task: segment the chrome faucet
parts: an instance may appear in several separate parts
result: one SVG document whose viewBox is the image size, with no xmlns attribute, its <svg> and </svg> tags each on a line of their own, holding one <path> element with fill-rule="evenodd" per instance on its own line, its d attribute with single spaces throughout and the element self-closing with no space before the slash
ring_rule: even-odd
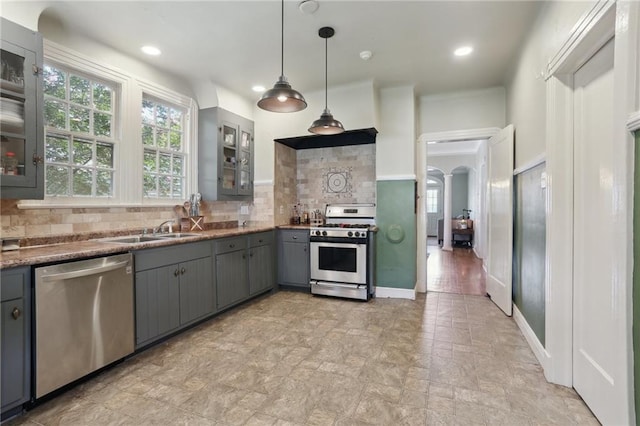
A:
<svg viewBox="0 0 640 426">
<path fill-rule="evenodd" d="M 171 219 L 163 222 L 157 227 L 153 228 L 153 234 L 155 234 L 159 232 L 162 233 L 162 230 L 165 225 L 168 225 L 168 233 L 172 233 L 173 231 L 172 225 L 175 223 L 175 219 Z"/>
</svg>

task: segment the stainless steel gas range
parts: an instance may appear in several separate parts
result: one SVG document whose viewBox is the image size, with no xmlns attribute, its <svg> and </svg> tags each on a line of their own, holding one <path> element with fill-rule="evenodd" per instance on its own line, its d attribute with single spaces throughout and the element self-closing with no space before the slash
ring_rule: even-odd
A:
<svg viewBox="0 0 640 426">
<path fill-rule="evenodd" d="M 375 296 L 375 237 L 377 229 L 375 225 L 375 204 L 328 204 L 325 213 L 326 225 L 310 227 L 310 275 L 311 293 L 314 294 L 368 300 Z"/>
</svg>

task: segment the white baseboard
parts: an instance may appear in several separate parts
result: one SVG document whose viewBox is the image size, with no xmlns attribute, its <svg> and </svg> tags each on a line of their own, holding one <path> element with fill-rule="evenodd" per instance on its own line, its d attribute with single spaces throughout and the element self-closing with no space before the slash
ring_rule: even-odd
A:
<svg viewBox="0 0 640 426">
<path fill-rule="evenodd" d="M 416 292 L 415 288 L 413 289 L 396 288 L 384 287 L 376 286 L 376 298 L 394 298 L 415 300 L 416 296 Z"/>
<path fill-rule="evenodd" d="M 513 317 L 516 323 L 523 334 L 534 354 L 544 370 L 547 371 L 550 365 L 551 358 L 546 350 L 542 345 L 522 314 L 514 303 L 513 308 Z"/>
</svg>

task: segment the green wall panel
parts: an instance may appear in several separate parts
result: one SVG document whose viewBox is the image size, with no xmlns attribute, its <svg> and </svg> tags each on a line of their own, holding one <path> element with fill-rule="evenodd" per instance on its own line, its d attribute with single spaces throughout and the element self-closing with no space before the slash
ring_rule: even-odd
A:
<svg viewBox="0 0 640 426">
<path fill-rule="evenodd" d="M 408 289 L 414 289 L 416 281 L 416 226 L 415 203 L 415 180 L 401 180 L 399 181 L 377 181 L 377 203 L 376 222 L 379 228 L 377 236 L 377 286 Z"/>
<path fill-rule="evenodd" d="M 636 417 L 640 420 L 640 192 L 640 130 L 636 134 L 634 178 L 634 217 L 633 221 L 634 233 L 634 262 L 633 285 L 633 334 L 635 381 L 635 399 Z"/>
<path fill-rule="evenodd" d="M 514 184 L 515 193 L 513 271 L 513 301 L 543 346 L 545 345 L 545 275 L 546 229 L 545 193 L 541 186 L 541 175 L 545 170 L 545 165 L 541 164 L 516 176 Z"/>
</svg>

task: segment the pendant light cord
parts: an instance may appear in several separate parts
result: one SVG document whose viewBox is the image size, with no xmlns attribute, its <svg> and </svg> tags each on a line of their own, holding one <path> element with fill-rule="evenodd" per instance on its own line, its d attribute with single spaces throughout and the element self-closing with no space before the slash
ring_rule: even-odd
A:
<svg viewBox="0 0 640 426">
<path fill-rule="evenodd" d="M 284 0 L 282 0 L 281 3 L 281 76 L 284 76 Z"/>
<path fill-rule="evenodd" d="M 328 102 L 327 100 L 328 96 L 327 94 L 328 90 L 328 38 L 325 38 L 325 110 L 327 110 Z"/>
</svg>

